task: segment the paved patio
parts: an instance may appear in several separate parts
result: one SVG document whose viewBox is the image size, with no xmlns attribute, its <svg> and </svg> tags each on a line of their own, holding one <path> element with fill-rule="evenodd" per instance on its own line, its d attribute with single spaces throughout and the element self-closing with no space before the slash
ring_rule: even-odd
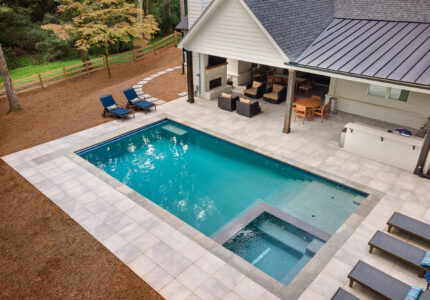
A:
<svg viewBox="0 0 430 300">
<path fill-rule="evenodd" d="M 102 175 L 71 152 L 141 126 L 167 114 L 212 133 L 227 137 L 258 151 L 273 154 L 306 169 L 350 185 L 362 185 L 378 191 L 382 197 L 371 212 L 362 220 L 355 220 L 357 227 L 343 226 L 337 232 L 345 232 L 350 236 L 340 248 L 332 249 L 334 254 L 326 266 L 314 264 L 320 273 L 310 284 L 299 299 L 330 299 L 338 287 L 343 287 L 361 298 L 374 299 L 374 294 L 355 283 L 353 290 L 348 287 L 347 275 L 356 263 L 360 259 L 409 284 L 425 287 L 425 280 L 418 278 L 416 271 L 378 252 L 369 255 L 367 243 L 377 230 L 386 230 L 386 222 L 395 210 L 430 223 L 430 182 L 401 170 L 345 152 L 338 147 L 340 132 L 346 122 L 359 121 L 378 125 L 378 122 L 347 114 L 339 113 L 322 124 L 317 120 L 303 124 L 299 122 L 293 124 L 292 133 L 288 135 L 281 133 L 285 106 L 262 103 L 263 113 L 251 119 L 217 109 L 216 102 L 197 99 L 195 104 L 190 105 L 183 98 L 164 104 L 150 114 L 136 114 L 136 119 L 117 120 L 44 144 L 3 157 L 6 162 L 61 208 L 164 297 L 168 299 L 190 299 L 194 298 L 211 299 L 268 299 L 292 295 L 288 289 L 269 280 L 262 275 L 254 276 L 242 261 L 231 265 L 221 247 L 202 235 L 188 234 L 180 221 L 174 224 L 169 214 L 140 199 L 133 191 L 106 175 Z M 395 235 L 424 248 L 428 247 L 406 236 Z M 236 257 L 229 257 L 233 262 Z"/>
</svg>

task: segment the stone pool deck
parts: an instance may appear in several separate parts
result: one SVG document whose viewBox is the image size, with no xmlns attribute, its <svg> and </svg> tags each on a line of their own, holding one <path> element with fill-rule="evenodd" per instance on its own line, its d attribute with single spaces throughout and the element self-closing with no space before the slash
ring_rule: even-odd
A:
<svg viewBox="0 0 430 300">
<path fill-rule="evenodd" d="M 136 114 L 136 119 L 117 120 L 25 150 L 3 157 L 6 162 L 55 203 L 163 296 L 168 299 L 274 299 L 279 298 L 330 299 L 338 287 L 342 287 L 363 299 L 375 299 L 373 293 L 356 283 L 351 290 L 348 286 L 347 274 L 360 259 L 409 284 L 425 287 L 425 281 L 419 278 L 415 270 L 377 251 L 373 254 L 368 253 L 368 242 L 377 230 L 386 231 L 386 222 L 395 210 L 430 223 L 430 181 L 392 167 L 345 152 L 338 145 L 341 128 L 350 121 L 359 121 L 377 125 L 377 121 L 342 113 L 333 116 L 322 124 L 317 120 L 303 124 L 299 122 L 293 124 L 292 133 L 288 135 L 281 133 L 285 106 L 262 103 L 263 113 L 251 119 L 218 109 L 215 101 L 197 99 L 195 104 L 188 104 L 183 98 L 160 105 L 156 112 Z M 170 117 L 181 121 L 188 125 L 232 141 L 348 185 L 358 187 L 377 195 L 368 206 L 362 209 L 363 213 L 353 215 L 337 232 L 339 238 L 346 238 L 344 243 L 331 243 L 292 283 L 290 287 L 285 287 L 230 253 L 222 247 L 175 218 L 149 201 L 77 156 L 73 152 L 158 120 L 165 117 Z M 397 233 L 396 236 L 425 249 L 429 246 Z"/>
</svg>

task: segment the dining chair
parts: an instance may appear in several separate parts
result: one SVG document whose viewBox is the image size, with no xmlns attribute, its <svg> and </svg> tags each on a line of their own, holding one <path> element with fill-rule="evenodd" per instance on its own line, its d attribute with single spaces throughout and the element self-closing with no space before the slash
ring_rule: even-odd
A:
<svg viewBox="0 0 430 300">
<path fill-rule="evenodd" d="M 310 119 L 310 109 L 305 106 L 301 106 L 303 105 L 296 104 L 295 111 L 294 109 L 295 114 L 295 118 L 294 121 L 296 121 L 297 117 L 302 118 L 303 118 L 303 122 L 302 123 L 304 124 L 306 116 L 308 116 L 309 121 Z"/>
<path fill-rule="evenodd" d="M 326 104 L 320 107 L 321 108 L 316 108 L 312 110 L 312 115 L 315 116 L 320 116 L 321 118 L 321 122 L 322 124 L 325 117 L 326 121 L 328 119 L 329 105 L 330 104 Z"/>
<path fill-rule="evenodd" d="M 306 96 L 307 98 L 309 94 L 312 90 L 312 81 L 307 81 L 307 82 L 300 85 L 299 86 L 299 90 L 301 90 L 305 91 Z"/>
</svg>

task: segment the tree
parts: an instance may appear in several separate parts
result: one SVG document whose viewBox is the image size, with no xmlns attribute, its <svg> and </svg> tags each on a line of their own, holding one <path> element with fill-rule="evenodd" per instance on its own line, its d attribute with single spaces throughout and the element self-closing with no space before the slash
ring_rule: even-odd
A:
<svg viewBox="0 0 430 300">
<path fill-rule="evenodd" d="M 167 27 L 167 31 L 169 34 L 173 31 L 172 27 L 171 16 L 171 7 L 170 0 L 164 0 L 164 12 L 165 18 L 164 22 L 166 27 Z"/>
<path fill-rule="evenodd" d="M 0 46 L 0 70 L 1 74 L 4 84 L 9 102 L 10 109 L 9 112 L 11 112 L 21 110 L 13 85 L 8 70 L 5 58 L 2 49 L 1 44 Z"/>
<path fill-rule="evenodd" d="M 80 1 L 68 0 L 64 0 L 62 5 L 58 6 L 59 11 L 64 14 L 73 14 L 72 23 L 63 25 L 51 24 L 45 25 L 41 28 L 54 31 L 60 37 L 64 39 L 74 38 L 76 40 L 75 45 L 78 50 L 87 53 L 91 47 L 95 47 L 101 50 L 104 55 L 107 69 L 109 77 L 111 77 L 110 67 L 108 62 L 109 46 L 121 42 L 126 43 L 135 41 L 139 36 L 140 31 L 145 36 L 150 37 L 159 30 L 158 25 L 152 15 L 147 15 L 142 19 L 142 23 L 137 23 L 136 16 L 138 12 L 133 3 L 129 3 L 124 0 L 84 0 Z"/>
</svg>

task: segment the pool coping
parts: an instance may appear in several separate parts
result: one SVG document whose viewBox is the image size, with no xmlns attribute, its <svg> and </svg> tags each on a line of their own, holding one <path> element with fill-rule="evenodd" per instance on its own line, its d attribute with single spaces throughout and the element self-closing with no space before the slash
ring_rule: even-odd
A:
<svg viewBox="0 0 430 300">
<path fill-rule="evenodd" d="M 257 146 L 242 142 L 236 139 L 166 113 L 162 113 L 136 123 L 98 136 L 89 140 L 84 141 L 67 148 L 43 155 L 32 160 L 35 164 L 41 164 L 63 156 L 69 159 L 136 203 L 149 211 L 210 252 L 272 293 L 282 298 L 297 299 L 306 289 L 328 263 L 338 250 L 352 234 L 385 194 L 371 188 L 337 176 L 320 169 L 296 161 L 269 151 L 259 149 Z M 329 240 L 291 282 L 287 287 L 205 235 L 124 184 L 109 175 L 79 156 L 74 152 L 108 141 L 117 137 L 148 126 L 166 119 L 169 119 L 225 141 L 302 170 L 368 195 L 359 207 L 349 217 Z"/>
</svg>

